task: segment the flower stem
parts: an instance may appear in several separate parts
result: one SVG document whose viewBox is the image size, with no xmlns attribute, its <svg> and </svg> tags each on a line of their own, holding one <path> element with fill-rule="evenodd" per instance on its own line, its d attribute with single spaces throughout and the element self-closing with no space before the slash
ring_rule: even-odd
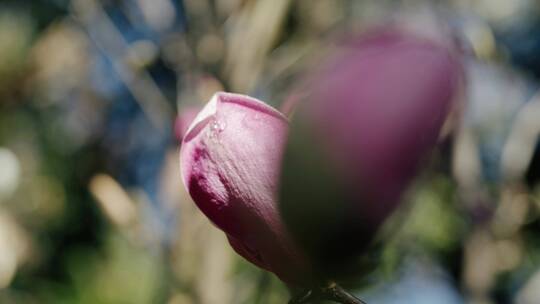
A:
<svg viewBox="0 0 540 304">
<path fill-rule="evenodd" d="M 335 282 L 331 282 L 327 287 L 323 289 L 323 293 L 326 297 L 326 299 L 331 300 L 338 303 L 347 304 L 368 304 L 363 301 L 345 290 Z"/>
<path fill-rule="evenodd" d="M 350 293 L 334 282 L 330 282 L 328 285 L 321 287 L 303 291 L 299 294 L 295 296 L 290 300 L 288 304 L 298 304 L 309 303 L 313 301 L 322 300 L 328 300 L 343 304 L 367 304 Z"/>
</svg>

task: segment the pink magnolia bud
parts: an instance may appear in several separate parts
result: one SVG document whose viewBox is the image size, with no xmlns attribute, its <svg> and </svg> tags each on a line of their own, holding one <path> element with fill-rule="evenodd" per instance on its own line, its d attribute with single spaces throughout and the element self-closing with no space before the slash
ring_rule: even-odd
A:
<svg viewBox="0 0 540 304">
<path fill-rule="evenodd" d="M 322 68 L 313 73 L 307 96 L 297 108 L 290 128 L 291 132 L 284 158 L 284 168 L 281 181 L 280 205 L 287 225 L 293 235 L 309 253 L 323 263 L 330 261 L 339 263 L 352 258 L 368 246 L 383 222 L 397 207 L 405 190 L 419 170 L 422 163 L 435 146 L 442 126 L 451 108 L 459 86 L 461 67 L 456 55 L 444 45 L 394 28 L 373 31 L 344 45 L 340 52 L 322 64 Z"/>
<path fill-rule="evenodd" d="M 451 107 L 460 79 L 460 64 L 451 51 L 441 44 L 394 29 L 373 32 L 349 44 L 315 73 L 308 91 L 298 95 L 303 102 L 296 111 L 292 127 L 282 114 L 260 101 L 243 95 L 217 93 L 195 119 L 184 138 L 181 151 L 181 169 L 184 183 L 196 204 L 212 222 L 226 233 L 233 248 L 241 255 L 258 266 L 275 273 L 286 282 L 301 285 L 307 279 L 325 278 L 335 264 L 349 261 L 368 246 L 382 223 L 398 205 L 403 193 L 419 169 L 422 161 L 435 146 L 439 132 Z M 313 260 L 318 268 L 312 272 Z M 289 229 L 285 230 L 282 215 Z"/>
<path fill-rule="evenodd" d="M 183 141 L 180 155 L 182 178 L 192 198 L 205 215 L 218 227 L 225 232 L 235 251 L 254 264 L 275 274 L 288 283 L 298 283 L 299 277 L 306 274 L 306 265 L 285 231 L 284 226 L 280 217 L 276 200 L 279 174 L 283 149 L 287 134 L 288 121 L 281 113 L 260 101 L 243 95 L 218 92 L 198 115 L 190 127 Z"/>
</svg>

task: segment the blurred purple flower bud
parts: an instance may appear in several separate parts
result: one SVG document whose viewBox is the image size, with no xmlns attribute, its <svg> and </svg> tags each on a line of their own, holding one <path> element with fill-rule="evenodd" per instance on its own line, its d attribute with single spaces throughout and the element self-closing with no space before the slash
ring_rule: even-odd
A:
<svg viewBox="0 0 540 304">
<path fill-rule="evenodd" d="M 181 169 L 183 180 L 192 198 L 205 215 L 218 227 L 226 233 L 230 243 L 237 253 L 256 265 L 274 273 L 287 283 L 298 284 L 300 276 L 306 275 L 306 265 L 285 231 L 278 209 L 276 199 L 279 173 L 283 149 L 287 134 L 288 121 L 281 113 L 260 101 L 243 95 L 224 93 L 217 93 L 195 119 L 184 138 L 180 154 Z"/>
<path fill-rule="evenodd" d="M 460 84 L 461 66 L 457 56 L 450 48 L 437 42 L 393 28 L 376 30 L 344 44 L 337 54 L 325 61 L 320 69 L 312 73 L 306 96 L 296 109 L 284 158 L 284 167 L 281 179 L 280 207 L 287 225 L 293 235 L 311 255 L 324 264 L 328 262 L 344 263 L 365 249 L 372 241 L 384 220 L 397 208 L 404 192 L 420 168 L 421 163 L 436 144 L 442 126 L 451 109 Z"/>
</svg>

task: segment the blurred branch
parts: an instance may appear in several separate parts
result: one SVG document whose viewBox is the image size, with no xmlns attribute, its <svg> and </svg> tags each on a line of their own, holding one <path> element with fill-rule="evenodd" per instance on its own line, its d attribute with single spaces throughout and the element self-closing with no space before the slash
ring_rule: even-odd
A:
<svg viewBox="0 0 540 304">
<path fill-rule="evenodd" d="M 159 130 L 164 132 L 166 127 L 164 122 L 168 122 L 173 112 L 166 98 L 148 73 L 142 70 L 135 71 L 127 66 L 122 60 L 127 54 L 129 46 L 110 18 L 103 9 L 98 1 L 94 0 L 78 0 L 73 2 L 72 9 L 77 20 L 87 29 L 95 29 L 95 31 L 88 32 L 98 48 L 105 52 L 111 59 L 112 64 L 119 76 L 140 106 L 145 114 L 153 125 Z"/>
<path fill-rule="evenodd" d="M 137 216 L 137 210 L 135 204 L 120 184 L 109 175 L 101 174 L 97 174 L 90 180 L 89 189 L 91 193 L 96 199 L 104 213 L 113 223 L 119 227 L 126 228 L 130 226 L 134 222 L 138 221 Z"/>
<path fill-rule="evenodd" d="M 540 90 L 518 113 L 506 143 L 503 150 L 501 165 L 503 175 L 506 179 L 513 180 L 520 180 L 524 177 L 532 159 L 537 142 L 540 136 L 540 106 Z"/>
<path fill-rule="evenodd" d="M 225 72 L 230 81 L 231 89 L 238 92 L 248 92 L 254 87 L 263 68 L 265 58 L 271 49 L 283 25 L 291 3 L 291 0 L 262 0 L 260 1 L 252 1 L 245 5 L 234 19 L 234 21 L 230 35 L 227 39 L 227 56 L 225 60 Z"/>
</svg>

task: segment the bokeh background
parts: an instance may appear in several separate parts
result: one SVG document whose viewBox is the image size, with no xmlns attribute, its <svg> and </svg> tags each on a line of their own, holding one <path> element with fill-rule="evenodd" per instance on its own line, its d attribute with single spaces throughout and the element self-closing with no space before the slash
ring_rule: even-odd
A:
<svg viewBox="0 0 540 304">
<path fill-rule="evenodd" d="M 305 68 L 316 64 L 317 52 L 328 46 L 328 37 L 359 30 L 398 14 L 410 19 L 431 19 L 451 26 L 465 51 L 466 89 L 462 119 L 444 138 L 434 158 L 410 192 L 402 228 L 386 241 L 375 271 L 366 275 L 365 284 L 356 287 L 356 293 L 372 304 L 403 303 L 431 304 L 486 303 L 540 304 L 540 95 L 537 91 L 540 74 L 540 2 L 533 0 L 364 1 L 338 0 L 0 0 L 0 303 L 126 303 L 208 304 L 219 303 L 286 303 L 290 295 L 278 280 L 234 255 L 221 232 L 214 228 L 193 205 L 182 186 L 178 168 L 178 139 L 182 126 L 174 118 L 202 106 L 216 90 L 225 90 L 250 94 L 279 107 Z"/>
</svg>

